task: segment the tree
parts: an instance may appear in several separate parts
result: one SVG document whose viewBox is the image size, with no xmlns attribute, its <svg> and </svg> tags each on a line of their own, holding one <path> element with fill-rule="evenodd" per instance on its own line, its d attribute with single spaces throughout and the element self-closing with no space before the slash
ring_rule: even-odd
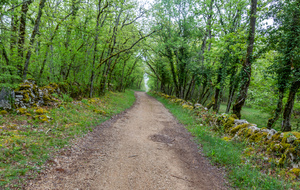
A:
<svg viewBox="0 0 300 190">
<path fill-rule="evenodd" d="M 241 110 L 244 104 L 247 97 L 247 94 L 250 83 L 251 77 L 251 65 L 253 61 L 253 50 L 255 35 L 256 14 L 257 6 L 257 0 L 251 0 L 250 22 L 250 26 L 248 38 L 248 45 L 247 50 L 246 59 L 243 65 L 241 73 L 241 84 L 239 92 L 239 95 L 234 106 L 233 107 L 233 113 L 239 118 L 241 118 Z"/>
</svg>

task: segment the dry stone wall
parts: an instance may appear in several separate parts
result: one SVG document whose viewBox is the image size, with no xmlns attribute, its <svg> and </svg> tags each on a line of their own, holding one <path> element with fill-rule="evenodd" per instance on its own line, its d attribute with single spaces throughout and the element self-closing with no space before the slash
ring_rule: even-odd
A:
<svg viewBox="0 0 300 190">
<path fill-rule="evenodd" d="M 54 83 L 50 83 L 49 85 L 42 87 L 38 87 L 36 83 L 33 79 L 27 79 L 21 84 L 20 84 L 18 88 L 14 90 L 9 90 L 3 87 L 0 93 L 0 109 L 4 109 L 5 110 L 15 108 L 22 108 L 37 107 L 45 105 L 47 105 L 51 102 L 55 101 L 55 97 L 52 96 L 53 93 L 60 94 L 60 90 L 58 85 Z"/>
<path fill-rule="evenodd" d="M 224 140 L 229 141 L 233 140 L 246 142 L 253 146 L 257 146 L 262 151 L 261 153 L 265 155 L 265 161 L 270 163 L 271 162 L 281 167 L 288 167 L 293 168 L 293 171 L 300 171 L 300 133 L 295 131 L 291 132 L 281 132 L 274 129 L 260 128 L 255 124 L 249 123 L 248 121 L 239 119 L 234 115 L 224 114 L 209 114 L 208 109 L 200 104 L 194 104 L 194 105 L 190 102 L 165 94 L 158 92 L 153 92 L 160 96 L 170 100 L 172 102 L 182 105 L 182 107 L 190 110 L 194 112 L 197 116 L 202 118 L 207 124 L 209 126 L 214 130 L 222 131 L 224 134 Z"/>
</svg>

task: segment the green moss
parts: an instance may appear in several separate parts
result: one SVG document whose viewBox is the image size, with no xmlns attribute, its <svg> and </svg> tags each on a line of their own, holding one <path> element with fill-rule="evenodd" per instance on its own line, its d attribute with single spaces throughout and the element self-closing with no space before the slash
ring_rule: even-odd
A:
<svg viewBox="0 0 300 190">
<path fill-rule="evenodd" d="M 0 115 L 6 115 L 8 112 L 4 110 L 1 110 L 0 113 Z"/>
<path fill-rule="evenodd" d="M 42 87 L 42 89 L 46 89 L 50 95 L 51 94 L 54 93 L 55 89 L 51 86 L 50 85 Z"/>
<path fill-rule="evenodd" d="M 93 112 L 103 115 L 106 115 L 106 112 L 102 110 L 94 109 Z"/>
<path fill-rule="evenodd" d="M 274 141 L 280 141 L 283 139 L 279 136 L 281 136 L 281 133 L 277 132 L 279 133 L 277 133 L 273 135 L 271 140 Z"/>
<path fill-rule="evenodd" d="M 39 109 L 34 110 L 35 113 L 41 115 L 47 113 L 48 113 L 45 109 L 41 108 L 37 108 Z"/>
<path fill-rule="evenodd" d="M 249 147 L 245 149 L 244 152 L 245 155 L 250 156 L 255 149 L 253 147 Z"/>
<path fill-rule="evenodd" d="M 286 154 L 289 153 L 295 154 L 296 153 L 296 149 L 294 148 L 287 148 L 285 152 Z"/>
<path fill-rule="evenodd" d="M 287 143 L 283 143 L 279 144 L 281 145 L 281 151 L 283 152 L 287 149 L 291 147 L 291 145 Z"/>
<path fill-rule="evenodd" d="M 30 98 L 28 94 L 26 93 L 24 93 L 23 96 L 24 96 L 23 101 L 27 103 L 30 101 Z"/>
<path fill-rule="evenodd" d="M 267 132 L 260 133 L 258 132 L 256 133 L 255 133 L 249 137 L 250 141 L 257 143 L 264 141 L 266 137 L 268 134 Z"/>
<path fill-rule="evenodd" d="M 283 153 L 278 163 L 279 166 L 283 166 L 286 160 L 286 155 L 284 154 Z"/>
<path fill-rule="evenodd" d="M 51 97 L 47 94 L 44 94 L 43 99 L 46 103 L 47 102 L 51 101 Z"/>
<path fill-rule="evenodd" d="M 292 143 L 296 146 L 300 146 L 300 140 L 296 140 Z"/>
<path fill-rule="evenodd" d="M 25 114 L 27 111 L 27 109 L 25 108 L 19 108 L 18 110 L 17 108 L 17 113 L 23 115 L 21 114 Z"/>
<path fill-rule="evenodd" d="M 291 139 L 293 140 L 291 141 L 300 140 L 300 133 L 298 132 L 284 132 L 283 135 L 284 133 L 282 140 L 282 142 L 287 143 L 288 141 L 288 139 L 292 140 Z"/>
<path fill-rule="evenodd" d="M 232 117 L 229 117 L 225 123 L 224 125 L 225 129 L 225 130 L 232 127 L 234 124 L 234 120 L 236 120 Z"/>
<path fill-rule="evenodd" d="M 233 138 L 229 137 L 225 136 L 226 137 L 221 138 L 226 141 L 229 141 Z"/>
<path fill-rule="evenodd" d="M 235 119 L 239 119 L 236 114 L 232 114 L 231 117 Z"/>
<path fill-rule="evenodd" d="M 275 144 L 273 141 L 270 145 L 270 148 L 272 152 L 278 152 L 280 150 L 281 146 L 279 144 Z"/>
<path fill-rule="evenodd" d="M 241 125 L 239 125 L 235 127 L 230 130 L 230 133 L 234 135 L 235 134 L 240 130 L 244 128 L 246 128 L 250 125 L 246 123 L 245 123 Z"/>
<path fill-rule="evenodd" d="M 28 89 L 32 87 L 28 84 L 19 84 L 19 89 L 23 90 L 21 89 Z"/>
<path fill-rule="evenodd" d="M 247 138 L 250 137 L 253 133 L 251 129 L 249 129 L 249 128 L 245 130 L 245 135 L 243 135 Z"/>
<path fill-rule="evenodd" d="M 300 132 L 292 131 L 294 132 L 290 132 L 298 139 L 300 139 Z"/>
<path fill-rule="evenodd" d="M 34 118 L 40 120 L 42 122 L 49 122 L 49 120 L 48 116 L 44 115 L 36 115 L 38 116 L 34 116 Z"/>
<path fill-rule="evenodd" d="M 55 88 L 55 90 L 59 88 L 59 85 L 55 83 L 51 83 L 49 84 L 54 90 Z"/>
<path fill-rule="evenodd" d="M 185 104 L 181 106 L 186 109 L 193 110 L 193 106 L 192 106 Z"/>
<path fill-rule="evenodd" d="M 300 173 L 300 169 L 298 168 L 294 168 L 290 171 L 293 173 L 298 177 Z"/>
</svg>

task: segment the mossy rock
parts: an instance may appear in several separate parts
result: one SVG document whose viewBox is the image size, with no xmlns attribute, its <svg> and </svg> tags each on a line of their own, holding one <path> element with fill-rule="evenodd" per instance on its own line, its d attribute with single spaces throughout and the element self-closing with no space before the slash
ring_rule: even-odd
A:
<svg viewBox="0 0 300 190">
<path fill-rule="evenodd" d="M 294 148 L 287 148 L 285 152 L 285 154 L 292 153 L 292 154 L 296 154 L 297 153 L 296 148 L 292 147 Z"/>
<path fill-rule="evenodd" d="M 295 140 L 293 143 L 293 145 L 298 146 L 300 149 L 300 140 Z"/>
<path fill-rule="evenodd" d="M 257 132 L 255 133 L 249 137 L 249 140 L 252 142 L 258 143 L 263 142 L 266 138 L 268 134 L 267 132 L 261 132 L 263 133 L 259 132 Z"/>
<path fill-rule="evenodd" d="M 282 142 L 287 143 L 291 143 L 295 141 L 296 140 L 300 140 L 300 133 L 298 132 L 284 132 L 283 135 L 284 133 L 282 140 Z"/>
<path fill-rule="evenodd" d="M 294 174 L 298 177 L 299 177 L 300 173 L 300 169 L 298 168 L 294 168 L 289 171 Z"/>
<path fill-rule="evenodd" d="M 27 116 L 33 116 L 29 113 L 24 114 Z"/>
<path fill-rule="evenodd" d="M 236 114 L 232 114 L 231 117 L 235 119 L 239 119 Z"/>
<path fill-rule="evenodd" d="M 280 151 L 281 148 L 280 144 L 275 144 L 273 141 L 269 146 L 271 151 L 274 152 L 276 152 Z"/>
<path fill-rule="evenodd" d="M 248 138 L 252 136 L 254 134 L 256 134 L 252 132 L 252 130 L 246 127 L 247 128 L 243 128 L 239 130 L 238 135 L 239 137 Z"/>
<path fill-rule="evenodd" d="M 282 155 L 278 162 L 278 165 L 282 167 L 284 165 L 286 161 L 286 156 L 287 155 L 283 154 Z"/>
<path fill-rule="evenodd" d="M 20 108 L 16 110 L 18 114 L 22 114 L 20 115 L 27 113 L 27 109 L 25 108 Z"/>
<path fill-rule="evenodd" d="M 38 115 L 33 117 L 35 118 L 33 119 L 37 119 L 42 122 L 50 122 L 50 118 L 51 119 L 49 116 L 43 115 Z"/>
<path fill-rule="evenodd" d="M 26 83 L 21 83 L 23 84 L 19 84 L 19 89 L 21 90 L 28 89 L 32 88 L 30 87 L 32 86 Z"/>
<path fill-rule="evenodd" d="M 23 101 L 27 103 L 30 102 L 31 98 L 30 97 L 27 93 L 23 93 L 25 94 L 22 96 L 24 96 Z"/>
<path fill-rule="evenodd" d="M 192 106 L 185 104 L 181 106 L 185 109 L 193 110 L 193 106 Z"/>
<path fill-rule="evenodd" d="M 278 132 L 277 133 L 273 135 L 271 140 L 274 141 L 281 141 L 282 139 L 281 134 L 282 133 Z"/>
<path fill-rule="evenodd" d="M 291 148 L 291 144 L 285 143 L 280 143 L 279 146 L 280 146 L 279 149 L 277 147 L 276 151 L 278 151 L 282 153 L 286 152 L 287 149 Z"/>
<path fill-rule="evenodd" d="M 92 98 L 88 100 L 89 105 L 90 104 L 93 104 L 97 102 L 99 99 L 97 98 Z"/>
<path fill-rule="evenodd" d="M 175 103 L 181 103 L 185 101 L 182 99 L 175 99 Z"/>
<path fill-rule="evenodd" d="M 55 90 L 59 88 L 59 85 L 55 83 L 50 83 L 49 86 L 51 86 L 54 90 L 55 88 Z"/>
<path fill-rule="evenodd" d="M 232 137 L 228 137 L 226 136 L 222 138 L 224 141 L 229 141 L 233 138 Z"/>
<path fill-rule="evenodd" d="M 51 87 L 53 86 L 48 85 L 41 88 L 43 89 L 41 90 L 46 91 L 44 90 L 48 91 L 49 94 L 51 94 L 55 92 L 55 88 Z"/>
<path fill-rule="evenodd" d="M 234 126 L 234 120 L 236 120 L 232 117 L 229 117 L 226 121 L 224 125 L 225 130 Z"/>
<path fill-rule="evenodd" d="M 0 113 L 0 115 L 5 115 L 9 113 L 5 110 L 1 110 Z"/>
<path fill-rule="evenodd" d="M 44 93 L 43 100 L 46 102 L 48 102 L 52 100 L 52 99 L 49 95 L 49 94 Z"/>
<path fill-rule="evenodd" d="M 250 124 L 245 123 L 241 125 L 237 125 L 236 127 L 232 128 L 231 128 L 230 132 L 233 136 L 234 135 L 240 130 L 244 128 L 247 128 Z"/>
<path fill-rule="evenodd" d="M 39 115 L 44 115 L 42 114 L 48 113 L 45 109 L 41 108 L 37 108 L 39 109 L 34 110 L 35 113 Z"/>
</svg>

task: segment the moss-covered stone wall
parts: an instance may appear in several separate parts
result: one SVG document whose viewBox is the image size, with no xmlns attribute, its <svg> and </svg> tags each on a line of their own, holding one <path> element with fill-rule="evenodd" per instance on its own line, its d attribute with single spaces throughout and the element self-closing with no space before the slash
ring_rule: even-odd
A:
<svg viewBox="0 0 300 190">
<path fill-rule="evenodd" d="M 298 171 L 298 168 L 300 168 L 300 133 L 295 131 L 293 132 L 282 132 L 271 129 L 270 130 L 264 127 L 260 128 L 255 124 L 249 123 L 248 121 L 239 119 L 234 115 L 224 114 L 226 113 L 218 114 L 214 113 L 208 114 L 208 109 L 200 104 L 192 104 L 191 102 L 171 96 L 158 92 L 154 92 L 155 94 L 167 99 L 168 99 L 172 102 L 182 105 L 183 108 L 191 110 L 197 117 L 201 117 L 204 122 L 214 130 L 223 133 L 223 140 L 228 141 L 236 140 L 235 141 L 245 142 L 254 147 L 258 147 L 264 156 L 266 162 L 270 162 L 274 163 L 279 167 L 284 167 L 291 168 L 291 171 Z"/>
</svg>

